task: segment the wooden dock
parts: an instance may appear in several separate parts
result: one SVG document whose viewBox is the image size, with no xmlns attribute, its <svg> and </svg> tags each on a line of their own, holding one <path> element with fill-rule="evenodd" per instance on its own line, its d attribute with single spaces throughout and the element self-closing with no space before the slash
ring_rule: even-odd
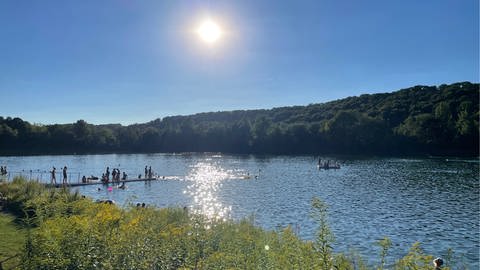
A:
<svg viewBox="0 0 480 270">
<path fill-rule="evenodd" d="M 161 180 L 159 181 L 164 181 L 167 179 L 161 178 L 140 178 L 136 179 L 129 179 L 117 181 L 116 182 L 110 181 L 107 183 L 105 183 L 100 180 L 91 180 L 86 182 L 66 183 L 68 184 L 58 183 L 55 184 L 49 183 L 44 184 L 48 187 L 53 187 L 57 188 L 66 187 L 74 187 L 92 185 L 103 185 L 116 184 L 120 184 L 130 182 L 137 182 L 152 181 L 156 181 Z"/>
</svg>

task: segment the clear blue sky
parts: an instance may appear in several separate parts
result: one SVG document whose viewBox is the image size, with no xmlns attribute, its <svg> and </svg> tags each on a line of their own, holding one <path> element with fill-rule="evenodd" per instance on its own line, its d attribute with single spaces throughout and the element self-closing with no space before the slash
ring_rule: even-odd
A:
<svg viewBox="0 0 480 270">
<path fill-rule="evenodd" d="M 477 0 L 364 0 L 261 1 L 253 0 L 231 1 L 177 1 L 89 0 L 30 1 L 2 0 L 0 4 L 0 115 L 16 117 L 35 123 L 67 123 L 82 119 L 92 123 L 139 123 L 166 116 L 210 111 L 263 108 L 316 103 L 367 93 L 387 92 L 415 85 L 435 85 L 460 81 L 479 82 L 479 5 Z M 218 44 L 211 46 L 202 43 L 193 31 L 206 15 L 215 20 L 225 32 Z"/>
</svg>

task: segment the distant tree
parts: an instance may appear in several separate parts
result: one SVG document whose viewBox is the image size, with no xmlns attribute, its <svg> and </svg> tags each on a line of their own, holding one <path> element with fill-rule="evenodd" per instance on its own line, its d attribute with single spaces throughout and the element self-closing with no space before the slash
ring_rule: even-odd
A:
<svg viewBox="0 0 480 270">
<path fill-rule="evenodd" d="M 74 123 L 61 125 L 33 125 L 19 118 L 0 117 L 0 154 L 57 153 L 149 152 L 216 151 L 236 153 L 293 154 L 315 154 L 326 153 L 349 154 L 418 154 L 479 155 L 479 84 L 460 82 L 448 85 L 432 86 L 416 86 L 391 93 L 369 94 L 337 100 L 321 104 L 275 108 L 270 110 L 239 110 L 235 111 L 202 113 L 186 116 L 172 116 L 154 120 L 147 123 L 122 126 L 118 124 L 92 125 L 83 120 L 79 120 Z"/>
</svg>

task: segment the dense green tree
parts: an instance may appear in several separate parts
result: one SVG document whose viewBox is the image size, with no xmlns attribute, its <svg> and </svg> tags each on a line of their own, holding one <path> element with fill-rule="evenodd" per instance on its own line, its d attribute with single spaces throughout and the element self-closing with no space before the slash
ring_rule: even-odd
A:
<svg viewBox="0 0 480 270">
<path fill-rule="evenodd" d="M 433 86 L 416 86 L 391 93 L 369 94 L 318 104 L 276 108 L 269 110 L 239 110 L 235 111 L 202 113 L 186 116 L 173 116 L 154 120 L 147 123 L 124 126 L 118 124 L 92 125 L 82 119 L 72 124 L 48 125 L 31 124 L 19 118 L 0 117 L 0 154 L 83 153 L 127 152 L 183 152 L 200 151 L 240 153 L 283 154 L 313 154 L 326 153 L 349 154 L 380 154 L 384 155 L 417 154 L 479 155 L 479 84 L 461 82 L 449 85 Z"/>
</svg>

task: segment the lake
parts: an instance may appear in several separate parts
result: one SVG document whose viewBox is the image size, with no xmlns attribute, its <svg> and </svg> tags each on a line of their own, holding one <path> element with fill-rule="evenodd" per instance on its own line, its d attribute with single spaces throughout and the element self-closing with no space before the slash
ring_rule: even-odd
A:
<svg viewBox="0 0 480 270">
<path fill-rule="evenodd" d="M 329 205 L 329 220 L 336 237 L 335 251 L 354 250 L 362 255 L 372 264 L 378 263 L 379 248 L 373 244 L 386 235 L 394 242 L 390 253 L 397 258 L 407 253 L 409 248 L 414 242 L 419 241 L 427 252 L 435 256 L 445 256 L 449 247 L 454 250 L 458 259 L 473 269 L 478 269 L 480 245 L 479 220 L 480 205 L 479 190 L 479 159 L 431 158 L 427 159 L 401 158 L 336 158 L 343 166 L 338 170 L 317 170 L 317 156 L 260 156 L 213 154 L 115 154 L 110 155 L 80 155 L 13 157 L 0 157 L 0 165 L 7 165 L 11 176 L 21 174 L 49 182 L 48 172 L 54 165 L 59 173 L 66 164 L 71 181 L 78 181 L 82 175 L 100 176 L 107 166 L 119 169 L 134 178 L 144 174 L 144 166 L 151 166 L 154 172 L 165 177 L 166 181 L 137 182 L 127 183 L 127 190 L 115 189 L 111 191 L 100 185 L 74 188 L 81 193 L 96 199 L 110 199 L 121 205 L 144 202 L 148 205 L 161 207 L 178 206 L 188 206 L 191 210 L 213 218 L 233 219 L 252 218 L 255 224 L 267 229 L 278 229 L 291 225 L 302 239 L 314 239 L 316 225 L 309 216 L 311 199 L 317 196 Z M 58 173 L 57 182 L 62 181 Z M 322 159 L 335 159 L 329 156 Z"/>
</svg>

